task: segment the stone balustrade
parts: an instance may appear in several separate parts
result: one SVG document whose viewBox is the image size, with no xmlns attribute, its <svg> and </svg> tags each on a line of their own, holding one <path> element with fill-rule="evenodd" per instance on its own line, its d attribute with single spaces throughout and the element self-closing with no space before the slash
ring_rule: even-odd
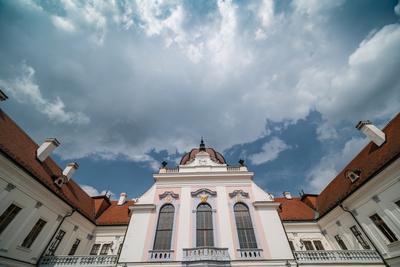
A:
<svg viewBox="0 0 400 267">
<path fill-rule="evenodd" d="M 262 251 L 264 250 L 255 248 L 253 249 L 237 249 L 239 258 L 244 259 L 253 259 L 258 260 L 256 259 L 261 259 L 263 258 Z"/>
<path fill-rule="evenodd" d="M 376 251 L 372 250 L 319 250 L 317 251 L 294 251 L 294 255 L 299 263 L 383 263 L 379 255 Z"/>
<path fill-rule="evenodd" d="M 46 256 L 42 257 L 39 263 L 39 266 L 50 266 L 54 267 L 63 266 L 93 266 L 109 267 L 114 266 L 117 262 L 117 255 L 91 255 L 89 256 Z"/>
<path fill-rule="evenodd" d="M 204 247 L 200 247 L 196 248 L 191 248 L 183 249 L 183 262 L 198 261 L 230 261 L 230 257 L 228 252 L 228 248 L 205 247 Z"/>
<path fill-rule="evenodd" d="M 152 261 L 169 261 L 173 260 L 173 255 L 174 251 L 172 250 L 150 250 L 149 253 L 149 260 Z"/>
</svg>

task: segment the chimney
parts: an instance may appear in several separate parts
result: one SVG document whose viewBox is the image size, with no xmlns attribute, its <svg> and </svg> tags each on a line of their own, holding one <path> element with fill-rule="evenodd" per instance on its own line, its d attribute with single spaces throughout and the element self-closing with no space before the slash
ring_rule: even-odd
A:
<svg viewBox="0 0 400 267">
<path fill-rule="evenodd" d="M 69 181 L 72 177 L 73 173 L 79 168 L 79 165 L 75 162 L 71 163 L 69 163 L 65 168 L 62 173 L 68 180 Z"/>
<path fill-rule="evenodd" d="M 386 141 L 386 137 L 385 133 L 378 128 L 369 121 L 368 120 L 366 121 L 361 121 L 357 124 L 356 128 L 359 130 L 360 130 L 373 142 L 378 146 L 380 146 Z"/>
<path fill-rule="evenodd" d="M 9 98 L 8 97 L 0 88 L 0 101 L 5 101 Z"/>
<path fill-rule="evenodd" d="M 118 201 L 117 205 L 123 205 L 126 201 L 127 197 L 127 193 L 123 192 L 120 194 L 120 197 Z"/>
<path fill-rule="evenodd" d="M 43 162 L 49 155 L 54 149 L 60 145 L 59 141 L 55 138 L 47 138 L 44 143 L 37 149 L 36 154 L 39 161 Z"/>
<path fill-rule="evenodd" d="M 287 199 L 292 199 L 291 193 L 287 191 L 285 191 L 284 193 L 283 191 L 283 196 Z"/>
</svg>

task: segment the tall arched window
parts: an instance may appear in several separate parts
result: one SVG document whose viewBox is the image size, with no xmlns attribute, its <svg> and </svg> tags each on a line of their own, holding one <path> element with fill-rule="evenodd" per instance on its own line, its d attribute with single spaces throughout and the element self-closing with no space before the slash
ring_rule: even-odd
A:
<svg viewBox="0 0 400 267">
<path fill-rule="evenodd" d="M 256 241 L 253 227 L 248 207 L 245 204 L 241 203 L 237 203 L 234 207 L 234 211 L 239 241 L 240 247 L 242 249 L 253 248 L 257 248 L 257 244 Z"/>
<path fill-rule="evenodd" d="M 160 209 L 157 227 L 153 249 L 156 250 L 170 250 L 171 246 L 172 232 L 173 228 L 174 212 L 174 206 L 170 204 L 166 204 Z"/>
<path fill-rule="evenodd" d="M 198 205 L 196 215 L 196 246 L 198 247 L 209 246 L 214 246 L 213 237 L 213 228 L 212 213 L 212 209 L 210 205 L 205 203 L 201 203 L 203 204 Z"/>
</svg>

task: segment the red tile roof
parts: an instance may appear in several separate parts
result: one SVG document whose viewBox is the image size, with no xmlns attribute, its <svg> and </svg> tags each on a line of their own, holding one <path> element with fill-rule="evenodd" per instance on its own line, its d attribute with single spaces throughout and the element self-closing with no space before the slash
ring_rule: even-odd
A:
<svg viewBox="0 0 400 267">
<path fill-rule="evenodd" d="M 293 199 L 288 199 L 284 197 L 280 198 L 275 198 L 275 201 L 281 203 L 281 206 L 279 210 L 279 215 L 282 221 L 309 221 L 314 220 L 315 216 L 315 211 L 311 208 L 305 203 L 301 201 L 301 198 L 295 197 L 291 198 Z"/>
<path fill-rule="evenodd" d="M 98 226 L 99 225 L 128 225 L 130 216 L 129 206 L 132 206 L 134 203 L 134 201 L 130 200 L 128 201 L 122 205 L 118 206 L 117 203 L 119 201 L 111 201 L 111 206 L 104 211 L 96 220 Z"/>
<path fill-rule="evenodd" d="M 388 164 L 393 160 L 397 159 L 400 155 L 400 112 L 383 130 L 386 135 L 386 142 L 380 147 L 371 142 L 365 147 L 361 151 L 330 183 L 319 195 L 317 201 L 317 207 L 321 217 L 322 216 L 338 205 L 339 202 L 343 200 L 363 185 L 378 173 Z M 361 171 L 360 179 L 359 177 L 353 184 L 345 175 L 348 170 L 357 170 Z"/>
<path fill-rule="evenodd" d="M 14 162 L 27 172 L 35 179 L 44 186 L 83 215 L 94 223 L 105 225 L 128 224 L 129 220 L 128 210 L 128 206 L 133 205 L 133 201 L 129 201 L 122 206 L 117 206 L 115 201 L 110 202 L 108 198 L 104 196 L 91 197 L 72 179 L 60 188 L 54 184 L 53 180 L 62 174 L 62 170 L 49 156 L 44 162 L 40 162 L 36 157 L 36 152 L 38 145 L 9 117 L 4 111 L 0 109 L 0 150 L 3 154 Z"/>
</svg>

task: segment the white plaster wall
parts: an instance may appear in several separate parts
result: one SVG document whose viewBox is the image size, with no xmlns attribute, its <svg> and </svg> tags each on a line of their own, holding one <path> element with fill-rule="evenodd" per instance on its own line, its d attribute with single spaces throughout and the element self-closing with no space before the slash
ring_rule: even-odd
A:
<svg viewBox="0 0 400 267">
<path fill-rule="evenodd" d="M 187 186 L 181 187 L 181 194 L 180 196 L 181 200 L 180 209 L 180 214 L 179 218 L 174 221 L 178 221 L 178 226 L 179 228 L 175 230 L 178 231 L 177 235 L 177 239 L 175 255 L 175 260 L 182 261 L 182 249 L 190 247 L 190 240 L 191 224 L 190 219 L 192 215 L 191 202 L 191 188 Z"/>
</svg>

